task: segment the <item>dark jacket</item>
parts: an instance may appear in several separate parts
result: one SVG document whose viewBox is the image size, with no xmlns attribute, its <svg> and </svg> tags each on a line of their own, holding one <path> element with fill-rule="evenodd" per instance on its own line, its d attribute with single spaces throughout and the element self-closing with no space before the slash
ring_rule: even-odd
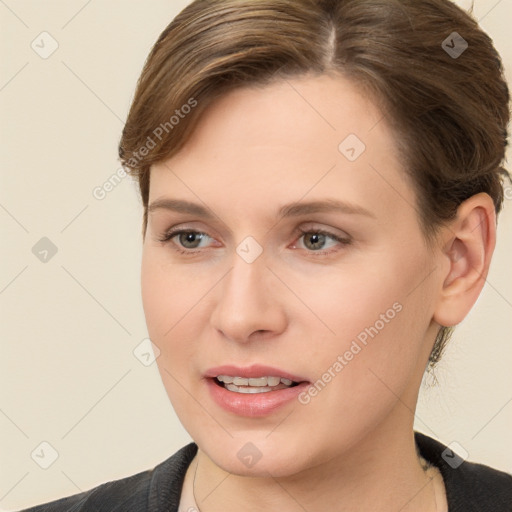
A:
<svg viewBox="0 0 512 512">
<path fill-rule="evenodd" d="M 190 443 L 154 468 L 126 478 L 105 483 L 82 493 L 28 509 L 23 512 L 177 512 L 185 473 L 197 450 L 196 443 Z M 479 464 L 464 462 L 444 445 L 420 433 L 415 433 L 416 443 L 422 457 L 440 470 L 444 480 L 449 508 L 449 512 L 512 512 L 512 475 Z"/>
</svg>

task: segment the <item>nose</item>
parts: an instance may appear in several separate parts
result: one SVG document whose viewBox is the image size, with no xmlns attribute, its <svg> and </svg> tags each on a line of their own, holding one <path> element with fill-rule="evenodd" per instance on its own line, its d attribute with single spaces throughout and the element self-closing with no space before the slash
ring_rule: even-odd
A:
<svg viewBox="0 0 512 512">
<path fill-rule="evenodd" d="M 228 340 L 240 343 L 245 343 L 255 339 L 267 339 L 281 333 L 286 329 L 287 321 L 285 308 L 280 295 L 282 293 L 279 281 L 267 266 L 263 256 L 249 264 L 235 253 L 232 269 L 222 281 L 217 290 L 217 300 L 210 318 L 211 325 Z"/>
</svg>

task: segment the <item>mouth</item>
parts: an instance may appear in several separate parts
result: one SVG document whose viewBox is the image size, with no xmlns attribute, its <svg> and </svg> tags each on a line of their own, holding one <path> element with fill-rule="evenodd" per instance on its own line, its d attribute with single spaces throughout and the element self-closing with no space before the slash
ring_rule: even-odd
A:
<svg viewBox="0 0 512 512">
<path fill-rule="evenodd" d="M 240 367 L 232 365 L 225 365 L 209 369 L 204 375 L 210 396 L 216 404 L 229 413 L 250 418 L 269 416 L 288 405 L 293 404 L 299 394 L 309 387 L 311 383 L 303 377 L 290 373 L 282 369 L 265 365 L 256 364 L 249 367 Z"/>
<path fill-rule="evenodd" d="M 253 377 L 249 378 L 237 376 L 223 375 L 219 375 L 213 378 L 214 383 L 232 392 L 246 394 L 264 393 L 286 389 L 297 386 L 301 383 L 284 377 L 276 376 L 269 376 Z"/>
</svg>

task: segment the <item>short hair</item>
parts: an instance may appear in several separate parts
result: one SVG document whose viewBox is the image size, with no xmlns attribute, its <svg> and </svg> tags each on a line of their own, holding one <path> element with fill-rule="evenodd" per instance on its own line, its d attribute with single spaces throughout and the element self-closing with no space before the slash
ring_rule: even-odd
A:
<svg viewBox="0 0 512 512">
<path fill-rule="evenodd" d="M 504 176 L 511 177 L 502 166 L 507 145 L 510 98 L 501 60 L 490 38 L 470 15 L 448 0 L 194 0 L 168 25 L 152 48 L 140 77 L 119 146 L 120 161 L 138 180 L 144 209 L 143 236 L 146 231 L 151 166 L 171 157 L 183 147 L 206 108 L 216 99 L 234 89 L 246 86 L 264 86 L 277 80 L 309 75 L 338 74 L 350 80 L 379 105 L 394 132 L 400 159 L 416 193 L 418 217 L 427 242 L 432 243 L 439 227 L 455 217 L 459 205 L 473 195 L 484 191 L 492 197 L 497 215 L 501 211 L 504 195 Z M 432 366 L 439 360 L 453 329 L 441 325 L 430 358 Z"/>
</svg>

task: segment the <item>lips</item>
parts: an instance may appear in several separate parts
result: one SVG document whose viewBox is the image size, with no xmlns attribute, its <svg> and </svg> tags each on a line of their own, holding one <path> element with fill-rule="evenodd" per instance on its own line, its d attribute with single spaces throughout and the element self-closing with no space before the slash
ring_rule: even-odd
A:
<svg viewBox="0 0 512 512">
<path fill-rule="evenodd" d="M 225 365 L 211 368 L 205 372 L 204 377 L 213 379 L 219 376 L 225 375 L 230 376 L 250 379 L 251 378 L 259 378 L 271 376 L 287 379 L 295 383 L 310 382 L 302 376 L 296 375 L 279 368 L 265 365 L 256 364 L 248 367 L 240 367 L 232 365 Z"/>
<path fill-rule="evenodd" d="M 226 365 L 212 368 L 204 374 L 206 386 L 213 401 L 224 410 L 237 416 L 254 417 L 259 417 L 271 415 L 283 407 L 293 404 L 299 394 L 309 387 L 310 382 L 303 377 L 278 368 L 265 365 L 253 365 L 249 367 L 240 367 L 232 365 Z M 273 387 L 265 387 L 251 386 L 251 384 L 259 384 L 265 379 L 269 385 L 269 377 L 272 378 L 271 383 L 275 382 L 274 378 L 279 378 L 279 384 Z M 232 378 L 233 382 L 225 383 Z M 234 384 L 235 380 L 241 385 Z"/>
</svg>

